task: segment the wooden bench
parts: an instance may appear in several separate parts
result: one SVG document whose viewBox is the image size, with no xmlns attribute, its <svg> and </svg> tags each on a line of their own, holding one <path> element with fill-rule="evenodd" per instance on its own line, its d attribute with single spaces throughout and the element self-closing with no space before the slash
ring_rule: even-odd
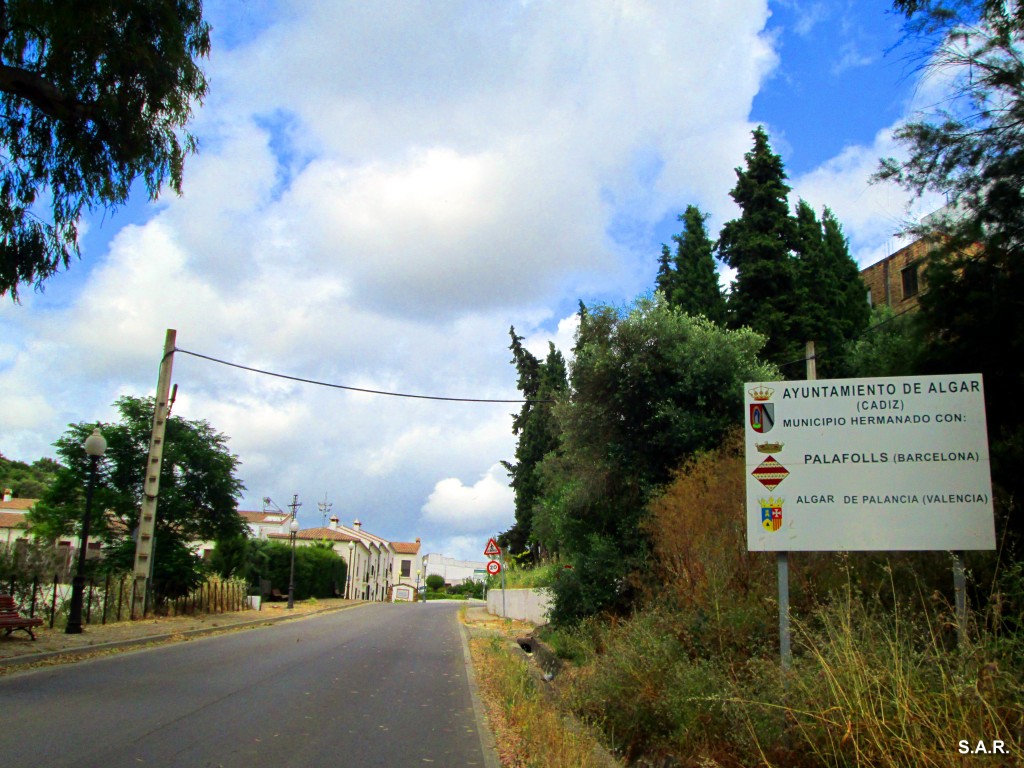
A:
<svg viewBox="0 0 1024 768">
<path fill-rule="evenodd" d="M 278 588 L 272 588 L 269 598 L 269 601 L 281 601 L 285 599 L 285 597 Z"/>
<path fill-rule="evenodd" d="M 43 626 L 43 618 L 33 617 L 25 617 L 20 614 L 18 605 L 10 595 L 0 594 L 0 629 L 5 629 L 5 636 L 9 636 L 13 631 L 20 630 L 27 632 L 34 642 L 36 639 L 32 627 Z"/>
</svg>

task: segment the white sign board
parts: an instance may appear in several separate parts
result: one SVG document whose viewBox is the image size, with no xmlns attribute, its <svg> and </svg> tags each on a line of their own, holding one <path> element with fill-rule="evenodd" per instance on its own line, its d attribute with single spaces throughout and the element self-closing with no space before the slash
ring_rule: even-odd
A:
<svg viewBox="0 0 1024 768">
<path fill-rule="evenodd" d="M 748 548 L 753 551 L 983 550 L 996 548 L 987 434 L 981 374 L 746 383 L 745 409 Z"/>
</svg>

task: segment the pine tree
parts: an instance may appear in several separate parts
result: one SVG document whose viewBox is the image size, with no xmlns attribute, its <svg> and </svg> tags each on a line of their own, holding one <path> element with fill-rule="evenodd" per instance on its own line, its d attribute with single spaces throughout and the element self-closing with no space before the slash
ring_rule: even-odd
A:
<svg viewBox="0 0 1024 768">
<path fill-rule="evenodd" d="M 197 61 L 210 53 L 210 29 L 200 0 L 91 0 L 87 2 L 0 2 L 0 167 L 0 296 L 7 292 L 16 301 L 20 283 L 40 285 L 78 255 L 81 212 L 99 207 L 113 210 L 126 202 L 136 180 L 141 179 L 151 199 L 156 199 L 165 183 L 180 195 L 185 157 L 197 149 L 196 139 L 186 130 L 194 108 L 208 92 L 208 82 Z"/>
<path fill-rule="evenodd" d="M 983 374 L 993 479 L 1003 503 L 1008 529 L 1024 543 L 1024 514 L 1019 500 L 1024 497 L 1024 416 L 1017 403 L 1024 386 L 1024 190 L 1024 68 L 1020 54 L 1024 46 L 1024 8 L 1021 4 L 982 0 L 952 3 L 924 0 L 895 0 L 894 8 L 907 16 L 909 37 L 926 43 L 927 66 L 949 81 L 949 98 L 938 100 L 939 108 L 899 127 L 893 135 L 906 151 L 905 160 L 885 159 L 875 178 L 890 180 L 919 195 L 937 193 L 945 196 L 949 207 L 911 230 L 917 236 L 930 238 L 936 245 L 924 274 L 927 290 L 920 295 L 920 323 L 928 338 L 923 363 L 926 373 L 979 372 Z"/>
<path fill-rule="evenodd" d="M 720 258 L 737 272 L 727 304 L 732 327 L 749 327 L 767 336 L 766 357 L 780 365 L 802 356 L 802 340 L 798 321 L 799 299 L 797 292 L 796 263 L 791 251 L 795 235 L 795 223 L 789 212 L 787 176 L 780 156 L 772 152 L 766 131 L 759 126 L 753 133 L 754 148 L 745 155 L 746 168 L 736 168 L 737 182 L 730 194 L 741 210 L 741 217 L 726 223 L 721 232 L 718 246 Z"/>
</svg>

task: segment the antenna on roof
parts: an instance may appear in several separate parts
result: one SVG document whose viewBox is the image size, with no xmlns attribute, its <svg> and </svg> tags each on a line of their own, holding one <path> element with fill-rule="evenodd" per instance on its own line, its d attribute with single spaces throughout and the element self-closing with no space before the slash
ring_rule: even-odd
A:
<svg viewBox="0 0 1024 768">
<path fill-rule="evenodd" d="M 325 490 L 324 500 L 322 502 L 318 502 L 318 507 L 322 517 L 322 526 L 326 528 L 327 519 L 333 505 L 327 501 L 327 494 Z"/>
<path fill-rule="evenodd" d="M 281 507 L 268 496 L 264 496 L 262 500 L 263 502 L 263 512 L 267 512 L 268 507 L 272 507 L 276 511 L 282 514 L 287 514 Z"/>
</svg>

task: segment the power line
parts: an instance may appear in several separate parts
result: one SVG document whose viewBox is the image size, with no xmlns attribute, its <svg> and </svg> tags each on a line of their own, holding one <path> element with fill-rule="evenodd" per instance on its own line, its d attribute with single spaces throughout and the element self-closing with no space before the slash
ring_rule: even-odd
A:
<svg viewBox="0 0 1024 768">
<path fill-rule="evenodd" d="M 403 393 L 362 388 L 321 381 L 274 372 L 247 366 L 191 351 L 175 347 L 174 351 L 227 366 L 255 373 L 307 384 L 368 394 L 413 399 L 454 402 L 485 403 L 509 403 L 513 404 L 528 403 L 553 403 L 555 400 L 543 399 L 524 400 L 520 399 L 499 399 L 448 397 Z"/>
</svg>

